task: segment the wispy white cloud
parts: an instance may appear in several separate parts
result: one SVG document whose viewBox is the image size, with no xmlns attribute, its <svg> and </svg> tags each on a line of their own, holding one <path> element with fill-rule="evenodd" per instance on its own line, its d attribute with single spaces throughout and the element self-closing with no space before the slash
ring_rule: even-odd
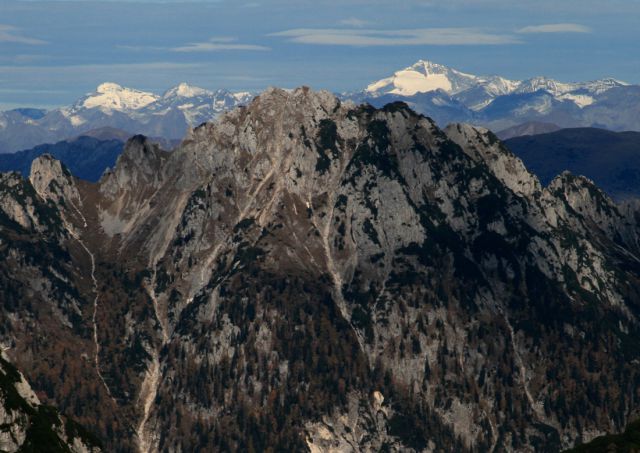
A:
<svg viewBox="0 0 640 453">
<path fill-rule="evenodd" d="M 11 54 L 13 55 L 0 56 L 0 64 L 27 64 L 41 62 L 52 61 L 52 56 L 45 54 Z"/>
<path fill-rule="evenodd" d="M 228 37 L 214 37 L 207 41 L 203 42 L 188 43 L 187 45 L 174 47 L 169 50 L 176 52 L 184 52 L 188 53 L 193 52 L 205 52 L 228 51 L 267 51 L 271 50 L 270 48 L 265 46 L 252 44 L 238 43 L 236 38 Z"/>
<path fill-rule="evenodd" d="M 29 37 L 23 36 L 16 27 L 9 25 L 4 24 L 0 24 L 0 43 L 14 43 L 32 45 L 40 45 L 47 44 L 46 41 Z"/>
<path fill-rule="evenodd" d="M 110 70 L 115 75 L 124 72 L 138 74 L 142 74 L 146 71 L 169 71 L 201 68 L 202 64 L 194 63 L 154 62 L 148 62 L 146 63 L 134 63 L 74 64 L 62 66 L 58 65 L 0 65 L 0 73 L 9 74 L 29 74 L 38 75 L 45 72 L 49 75 L 54 74 L 77 74 L 84 75 L 94 73 L 105 74 L 106 79 L 114 76 L 108 75 Z"/>
<path fill-rule="evenodd" d="M 235 81 L 246 82 L 267 82 L 273 79 L 269 77 L 259 77 L 242 74 L 238 75 L 231 74 L 233 75 L 229 75 L 219 76 L 223 80 Z"/>
<path fill-rule="evenodd" d="M 116 45 L 115 47 L 122 50 L 138 52 L 155 51 L 166 51 L 167 47 L 161 46 L 157 46 L 135 45 Z"/>
<path fill-rule="evenodd" d="M 511 35 L 494 33 L 474 28 L 435 28 L 396 30 L 350 29 L 305 29 L 301 28 L 283 31 L 270 35 L 288 38 L 292 42 L 304 44 L 353 46 L 396 46 L 429 45 L 500 45 L 521 43 L 518 38 Z"/>
<path fill-rule="evenodd" d="M 371 25 L 371 22 L 369 21 L 353 17 L 349 18 L 347 18 L 339 21 L 339 24 L 345 26 L 356 28 L 362 28 L 366 26 Z"/>
<path fill-rule="evenodd" d="M 537 33 L 590 33 L 591 29 L 583 25 L 572 23 L 559 23 L 557 24 L 546 24 L 529 26 L 519 29 L 518 33 L 532 34 Z"/>
</svg>

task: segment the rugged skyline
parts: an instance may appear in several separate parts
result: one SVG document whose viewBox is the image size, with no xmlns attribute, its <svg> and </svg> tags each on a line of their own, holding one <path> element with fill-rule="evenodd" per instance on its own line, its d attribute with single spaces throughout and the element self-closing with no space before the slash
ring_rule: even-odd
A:
<svg viewBox="0 0 640 453">
<path fill-rule="evenodd" d="M 107 80 L 156 92 L 183 81 L 211 89 L 222 88 L 259 91 L 269 86 L 294 87 L 304 84 L 337 92 L 357 89 L 421 58 L 435 61 L 476 74 L 498 74 L 517 80 L 537 73 L 567 82 L 612 77 L 638 84 L 640 58 L 633 47 L 640 37 L 636 22 L 640 9 L 640 2 L 616 0 L 605 5 L 592 1 L 541 2 L 457 0 L 447 3 L 412 0 L 402 2 L 349 0 L 342 2 L 323 0 L 315 2 L 283 0 L 269 1 L 167 1 L 163 2 L 29 1 L 5 0 L 0 5 L 0 110 L 20 106 L 52 107 L 67 104 Z"/>
<path fill-rule="evenodd" d="M 640 130 L 640 85 L 633 85 L 611 78 L 575 83 L 566 83 L 539 76 L 524 80 L 512 80 L 499 76 L 472 75 L 434 62 L 420 60 L 413 65 L 398 71 L 357 91 L 339 94 L 340 99 L 380 107 L 398 101 L 406 103 L 417 112 L 429 117 L 442 127 L 454 122 L 466 122 L 498 131 L 532 121 L 552 124 L 558 127 L 595 127 L 613 130 Z M 52 143 L 102 128 L 116 128 L 129 133 L 174 140 L 181 140 L 189 128 L 214 119 L 221 113 L 235 106 L 246 104 L 257 93 L 222 90 L 211 91 L 183 83 L 169 89 L 162 94 L 144 91 L 111 83 L 102 83 L 92 92 L 78 99 L 71 105 L 47 111 L 35 109 L 19 109 L 0 112 L 0 153 L 22 150 L 44 143 Z"/>
<path fill-rule="evenodd" d="M 0 0 L 0 452 L 102 453 L 281 452 L 495 453 L 640 451 L 640 52 L 640 0 L 266 0 Z"/>
<path fill-rule="evenodd" d="M 349 105 L 326 92 L 270 90 L 215 122 L 198 127 L 170 154 L 139 135 L 129 140 L 115 167 L 94 184 L 80 181 L 48 154 L 34 160 L 28 180 L 9 172 L 0 175 L 0 295 L 6 315 L 0 318 L 0 345 L 40 398 L 95 433 L 109 452 L 240 451 L 481 451 L 560 451 L 608 432 L 619 432 L 637 417 L 636 389 L 640 388 L 640 294 L 638 290 L 640 229 L 637 202 L 615 204 L 588 179 L 563 172 L 546 189 L 490 131 L 460 124 L 441 129 L 400 102 L 379 109 Z"/>
</svg>

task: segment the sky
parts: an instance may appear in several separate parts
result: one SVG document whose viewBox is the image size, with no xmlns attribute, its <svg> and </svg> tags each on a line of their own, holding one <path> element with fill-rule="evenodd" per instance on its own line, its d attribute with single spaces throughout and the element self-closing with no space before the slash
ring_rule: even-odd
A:
<svg viewBox="0 0 640 453">
<path fill-rule="evenodd" d="M 521 79 L 542 75 L 569 82 L 612 77 L 632 83 L 640 83 L 640 0 L 334 0 L 203 0 L 125 1 L 91 0 L 60 1 L 0 0 L 0 109 L 31 106 L 49 108 L 69 104 L 105 81 L 160 94 L 177 83 L 185 82 L 206 88 L 257 91 L 273 85 L 288 88 L 304 85 L 339 92 L 358 90 L 423 58 L 470 73 Z"/>
</svg>

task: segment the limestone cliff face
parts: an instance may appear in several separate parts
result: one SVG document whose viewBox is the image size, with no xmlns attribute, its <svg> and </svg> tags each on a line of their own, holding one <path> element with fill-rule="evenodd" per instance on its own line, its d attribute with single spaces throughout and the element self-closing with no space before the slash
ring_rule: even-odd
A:
<svg viewBox="0 0 640 453">
<path fill-rule="evenodd" d="M 36 191 L 42 198 L 49 199 L 55 202 L 78 202 L 80 197 L 72 175 L 60 162 L 49 155 L 45 154 L 37 158 L 33 161 L 29 178 L 30 181 Z"/>
<path fill-rule="evenodd" d="M 25 185 L 23 180 L 19 174 L 15 173 L 5 173 L 0 175 L 0 192 L 1 202 L 0 209 L 5 221 L 13 222 L 23 228 L 29 230 L 41 230 L 45 228 L 40 222 L 36 213 L 32 197 L 34 193 L 33 189 Z"/>
<path fill-rule="evenodd" d="M 331 94 L 302 88 L 292 91 L 270 89 L 252 102 L 194 130 L 173 153 L 165 153 L 140 136 L 130 141 L 115 168 L 96 185 L 79 183 L 50 161 L 38 162 L 31 178 L 39 202 L 51 206 L 63 227 L 53 241 L 69 253 L 58 270 L 79 313 L 69 328 L 49 321 L 44 327 L 49 336 L 65 332 L 65 353 L 45 351 L 73 369 L 73 380 L 88 399 L 114 412 L 114 417 L 100 420 L 70 404 L 70 393 L 53 385 L 62 378 L 37 367 L 28 358 L 37 346 L 19 327 L 27 320 L 21 313 L 5 325 L 2 335 L 25 354 L 24 369 L 52 388 L 49 396 L 91 423 L 113 450 L 166 451 L 279 449 L 322 451 L 558 450 L 622 427 L 638 408 L 633 392 L 640 382 L 639 318 L 640 308 L 637 207 L 617 206 L 588 181 L 563 174 L 546 189 L 489 131 L 457 124 L 443 131 L 401 103 L 379 109 L 342 103 Z M 24 293 L 34 307 L 45 306 L 41 292 Z M 67 343 L 77 337 L 86 355 L 72 355 L 80 346 Z M 32 256 L 39 275 L 47 268 Z M 1 230 L 5 235 L 18 233 L 14 227 Z"/>
<path fill-rule="evenodd" d="M 511 153 L 498 139 L 493 133 L 486 129 L 463 124 L 454 124 L 449 126 L 444 130 L 448 137 L 462 148 L 469 157 L 481 164 L 487 165 L 492 173 L 515 194 L 523 196 L 531 196 L 541 190 L 541 186 L 537 178 L 528 172 L 521 160 Z"/>
</svg>

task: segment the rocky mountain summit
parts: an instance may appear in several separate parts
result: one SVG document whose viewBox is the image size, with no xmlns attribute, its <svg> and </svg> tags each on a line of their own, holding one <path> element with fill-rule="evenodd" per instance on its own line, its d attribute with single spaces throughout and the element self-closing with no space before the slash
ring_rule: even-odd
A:
<svg viewBox="0 0 640 453">
<path fill-rule="evenodd" d="M 590 181 L 564 172 L 545 188 L 490 131 L 458 123 L 444 129 L 398 102 L 379 109 L 342 102 L 331 94 L 302 88 L 292 91 L 269 89 L 251 102 L 193 130 L 171 154 L 139 135 L 129 140 L 115 167 L 94 184 L 76 179 L 57 160 L 45 155 L 35 160 L 28 181 L 11 172 L 0 178 L 0 294 L 4 301 L 0 327 L 0 343 L 13 346 L 9 354 L 42 397 L 99 435 L 109 451 L 558 451 L 622 429 L 638 415 L 637 390 L 640 386 L 640 218 L 635 204 L 615 204 Z"/>
</svg>

